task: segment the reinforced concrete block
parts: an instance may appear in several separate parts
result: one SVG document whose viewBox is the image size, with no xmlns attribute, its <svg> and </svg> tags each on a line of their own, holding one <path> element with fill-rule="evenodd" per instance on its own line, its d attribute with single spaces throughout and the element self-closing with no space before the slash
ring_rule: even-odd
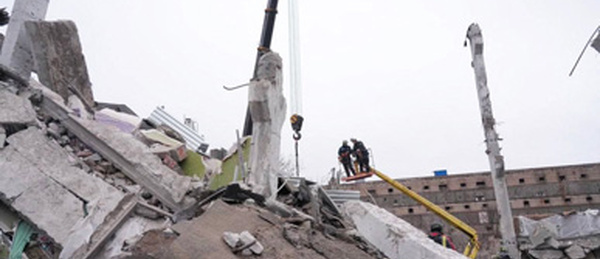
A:
<svg viewBox="0 0 600 259">
<path fill-rule="evenodd" d="M 9 24 L 7 29 L 6 36 L 2 45 L 2 50 L 0 56 L 0 63 L 15 70 L 22 78 L 28 79 L 34 66 L 31 50 L 30 40 L 24 28 L 25 21 L 35 21 L 44 20 L 49 2 L 49 0 L 19 0 L 14 2 L 13 8 Z"/>
<path fill-rule="evenodd" d="M 158 193 L 166 195 L 176 203 L 181 203 L 191 183 L 191 178 L 186 176 L 181 176 L 164 165 L 158 157 L 151 153 L 150 149 L 144 144 L 136 139 L 133 135 L 116 130 L 112 127 L 107 126 L 90 120 L 84 120 L 76 119 L 80 124 L 101 141 L 105 143 L 117 152 L 123 157 L 134 167 L 136 172 L 130 172 L 134 177 L 129 177 L 136 181 L 135 177 L 144 182 L 137 182 L 137 183 Z M 102 153 L 100 149 L 95 151 Z"/>
<path fill-rule="evenodd" d="M 47 86 L 52 90 L 60 95 L 66 100 L 70 95 L 74 94 L 90 107 L 93 107 L 94 101 L 91 86 L 83 53 L 75 23 L 71 21 L 56 21 L 52 22 L 40 21 L 29 21 L 24 23 L 26 30 L 31 42 L 31 49 L 37 68 L 38 77 L 41 83 Z"/>
<path fill-rule="evenodd" d="M 29 100 L 20 97 L 8 91 L 0 90 L 0 124 L 22 124 L 31 126 L 36 125 L 36 114 Z"/>
<path fill-rule="evenodd" d="M 256 79 L 251 82 L 248 97 L 250 112 L 253 121 L 252 136 L 252 143 L 249 162 L 251 170 L 249 177 L 249 182 L 253 187 L 253 191 L 268 197 L 274 196 L 276 191 L 277 177 L 277 172 L 279 169 L 279 160 L 281 136 L 281 131 L 286 113 L 286 103 L 282 91 L 282 62 L 280 56 L 276 53 L 270 52 L 263 55 L 258 62 L 257 73 Z"/>
<path fill-rule="evenodd" d="M 390 258 L 395 259 L 402 259 L 406 258 L 417 259 L 466 259 L 467 257 L 454 250 L 443 247 L 433 241 L 424 233 L 407 222 L 395 216 L 386 210 L 371 204 L 359 201 L 348 201 L 342 205 L 342 210 L 355 224 L 359 233 L 368 241 Z"/>
<path fill-rule="evenodd" d="M 21 154 L 11 145 L 0 152 L 0 187 L 0 199 L 5 203 L 38 228 L 43 230 L 57 242 L 63 244 L 67 241 L 71 227 L 75 225 L 77 221 L 84 217 L 84 203 L 66 189 L 52 179 L 48 177 L 38 168 L 28 161 L 35 158 L 26 157 Z"/>
</svg>

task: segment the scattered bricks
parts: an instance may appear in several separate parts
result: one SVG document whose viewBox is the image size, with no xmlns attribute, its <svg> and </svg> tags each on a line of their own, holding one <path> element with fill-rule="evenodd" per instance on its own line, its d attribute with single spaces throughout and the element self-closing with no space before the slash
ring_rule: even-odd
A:
<svg viewBox="0 0 600 259">
<path fill-rule="evenodd" d="M 92 155 L 93 153 L 93 152 L 87 149 L 77 152 L 77 157 L 87 157 Z"/>
<path fill-rule="evenodd" d="M 85 160 L 84 162 L 90 166 L 93 166 L 94 170 L 95 171 L 99 172 L 103 174 L 106 174 L 107 173 L 106 168 L 99 165 L 95 165 L 91 164 L 88 163 L 93 163 L 93 161 Z"/>
<path fill-rule="evenodd" d="M 572 245 L 572 246 L 566 249 L 565 248 L 565 252 L 569 258 L 574 259 L 581 259 L 587 257 L 583 248 L 577 245 Z"/>
</svg>

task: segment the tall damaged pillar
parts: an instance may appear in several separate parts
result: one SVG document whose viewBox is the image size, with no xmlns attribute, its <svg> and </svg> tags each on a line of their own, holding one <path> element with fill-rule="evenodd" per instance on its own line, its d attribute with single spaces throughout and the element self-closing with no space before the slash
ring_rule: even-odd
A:
<svg viewBox="0 0 600 259">
<path fill-rule="evenodd" d="M 51 22 L 43 21 L 27 21 L 24 26 L 28 35 L 31 40 L 31 50 L 36 64 L 38 77 L 41 83 L 60 95 L 66 100 L 74 94 L 80 99 L 89 107 L 93 107 L 94 101 L 90 82 L 82 48 L 75 23 L 71 21 L 55 21 Z"/>
<path fill-rule="evenodd" d="M 467 33 L 467 37 L 470 42 L 473 60 L 471 64 L 475 72 L 476 86 L 478 94 L 486 145 L 486 153 L 488 157 L 491 169 L 491 173 L 498 212 L 500 216 L 500 230 L 502 237 L 502 245 L 508 249 L 511 258 L 520 258 L 517 245 L 512 214 L 509 197 L 505 180 L 504 161 L 503 156 L 500 154 L 499 137 L 495 130 L 495 120 L 493 116 L 489 90 L 487 86 L 487 78 L 483 56 L 483 40 L 480 28 L 474 23 L 469 26 Z"/>
<path fill-rule="evenodd" d="M 250 156 L 250 166 L 249 183 L 252 187 L 254 192 L 262 194 L 267 198 L 274 196 L 276 191 L 277 183 L 277 171 L 279 168 L 279 160 L 281 136 L 281 130 L 285 119 L 286 109 L 286 104 L 282 89 L 282 61 L 279 55 L 273 52 L 270 52 L 263 55 L 260 59 L 257 67 L 256 78 L 251 82 L 249 90 L 249 103 L 250 113 L 253 121 L 252 130 L 252 144 Z"/>
<path fill-rule="evenodd" d="M 49 5 L 49 0 L 15 0 L 9 24 L 8 25 L 6 36 L 2 45 L 0 56 L 0 64 L 11 68 L 17 72 L 23 78 L 28 79 L 34 66 L 33 58 L 30 49 L 30 41 L 24 27 L 25 21 L 39 21 L 44 19 Z"/>
</svg>

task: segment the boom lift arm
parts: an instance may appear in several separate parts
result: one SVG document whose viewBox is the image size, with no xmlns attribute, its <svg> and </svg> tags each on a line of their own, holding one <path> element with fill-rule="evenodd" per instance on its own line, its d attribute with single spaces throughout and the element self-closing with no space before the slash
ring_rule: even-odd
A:
<svg viewBox="0 0 600 259">
<path fill-rule="evenodd" d="M 469 236 L 470 240 L 465 249 L 463 254 L 470 258 L 476 258 L 478 252 L 480 247 L 476 230 L 471 227 L 462 221 L 425 198 L 417 193 L 409 189 L 405 186 L 377 170 L 372 167 L 372 172 L 380 178 L 391 185 L 395 188 L 411 198 L 424 206 L 428 209 L 436 214 L 447 222 L 460 230 L 468 236 Z"/>
</svg>

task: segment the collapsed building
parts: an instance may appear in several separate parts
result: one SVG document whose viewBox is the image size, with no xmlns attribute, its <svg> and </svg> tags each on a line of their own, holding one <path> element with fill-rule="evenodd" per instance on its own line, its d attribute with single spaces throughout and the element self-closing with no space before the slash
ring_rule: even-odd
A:
<svg viewBox="0 0 600 259">
<path fill-rule="evenodd" d="M 283 175 L 278 169 L 279 137 L 285 114 L 285 100 L 281 92 L 281 57 L 269 51 L 258 60 L 257 76 L 250 82 L 249 106 L 254 122 L 251 136 L 238 140 L 238 144 L 218 159 L 208 156 L 202 143 L 190 145 L 181 129 L 138 117 L 128 107 L 95 101 L 75 23 L 68 21 L 43 21 L 48 1 L 28 0 L 15 2 L 0 61 L 0 258 L 237 258 L 242 257 L 287 258 L 466 258 L 460 254 L 436 244 L 408 223 L 359 201 L 349 202 L 345 208 L 335 204 L 321 187 L 307 180 Z M 396 234 L 385 236 L 367 234 L 374 229 Z"/>
</svg>

